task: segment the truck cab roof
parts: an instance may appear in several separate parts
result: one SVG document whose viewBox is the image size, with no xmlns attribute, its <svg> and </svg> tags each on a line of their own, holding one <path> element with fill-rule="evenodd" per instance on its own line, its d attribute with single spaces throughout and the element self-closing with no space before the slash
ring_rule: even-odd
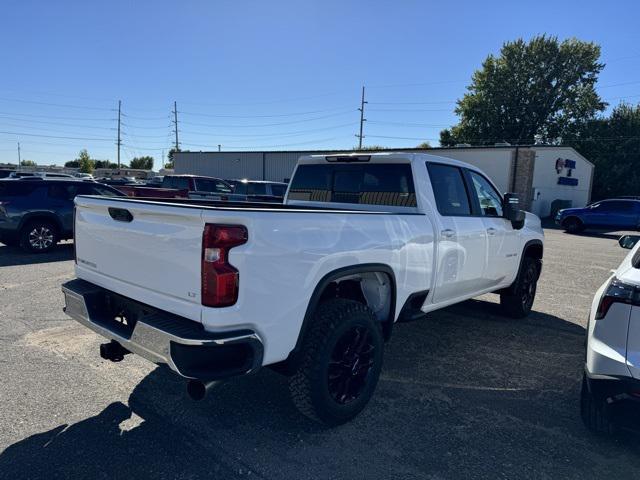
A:
<svg viewBox="0 0 640 480">
<path fill-rule="evenodd" d="M 297 165 L 306 164 L 324 164 L 328 162 L 335 163 L 403 163 L 425 162 L 428 161 L 438 163 L 448 164 L 481 172 L 476 166 L 454 159 L 446 157 L 424 153 L 404 152 L 377 152 L 373 153 L 361 152 L 357 152 L 346 154 L 316 155 L 308 155 L 300 157 Z"/>
</svg>

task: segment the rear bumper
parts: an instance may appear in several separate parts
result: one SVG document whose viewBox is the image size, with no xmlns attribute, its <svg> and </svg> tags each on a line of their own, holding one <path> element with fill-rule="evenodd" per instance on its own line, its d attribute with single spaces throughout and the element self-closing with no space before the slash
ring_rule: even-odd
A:
<svg viewBox="0 0 640 480">
<path fill-rule="evenodd" d="M 166 364 L 180 376 L 208 381 L 251 373 L 262 365 L 263 345 L 258 335 L 250 330 L 241 330 L 221 332 L 209 332 L 199 323 L 157 309 L 117 294 L 84 280 L 76 279 L 63 284 L 62 289 L 65 296 L 64 312 L 72 318 L 105 338 L 117 341 L 126 349 L 156 364 Z"/>
</svg>

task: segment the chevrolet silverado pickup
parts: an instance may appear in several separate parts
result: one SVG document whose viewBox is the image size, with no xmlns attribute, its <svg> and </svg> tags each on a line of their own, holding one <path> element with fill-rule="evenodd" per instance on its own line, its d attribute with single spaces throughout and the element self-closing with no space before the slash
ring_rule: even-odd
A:
<svg viewBox="0 0 640 480">
<path fill-rule="evenodd" d="M 289 388 L 295 405 L 305 416 L 328 425 L 342 424 L 357 415 L 372 397 L 382 366 L 384 345 L 391 337 L 395 322 L 419 320 L 429 312 L 490 292 L 498 293 L 506 315 L 524 318 L 531 310 L 542 265 L 543 235 L 539 218 L 520 210 L 516 194 L 501 195 L 490 179 L 475 166 L 421 152 L 302 156 L 296 167 L 283 204 L 217 202 L 188 199 L 156 199 L 77 197 L 75 215 L 76 279 L 63 285 L 67 314 L 110 341 L 100 346 L 101 357 L 118 362 L 131 351 L 188 379 L 187 390 L 191 398 L 202 398 L 216 383 L 269 366 L 289 377 Z"/>
</svg>

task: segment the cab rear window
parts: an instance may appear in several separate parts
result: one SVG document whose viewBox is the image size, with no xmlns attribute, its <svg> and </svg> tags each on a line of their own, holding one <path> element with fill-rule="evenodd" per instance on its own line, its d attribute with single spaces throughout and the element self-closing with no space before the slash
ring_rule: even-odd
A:
<svg viewBox="0 0 640 480">
<path fill-rule="evenodd" d="M 410 164 L 389 164 L 327 165 L 319 164 L 317 165 L 300 165 L 297 169 L 291 184 L 289 195 L 290 200 L 391 206 L 416 207 L 416 197 Z"/>
</svg>

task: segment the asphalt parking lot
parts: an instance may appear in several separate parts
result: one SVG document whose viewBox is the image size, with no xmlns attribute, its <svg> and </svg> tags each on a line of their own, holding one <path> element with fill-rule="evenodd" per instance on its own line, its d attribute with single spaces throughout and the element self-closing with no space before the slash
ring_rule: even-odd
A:
<svg viewBox="0 0 640 480">
<path fill-rule="evenodd" d="M 118 365 L 99 359 L 100 338 L 64 316 L 60 284 L 73 274 L 72 248 L 68 244 L 45 256 L 28 255 L 0 244 L 0 478 L 245 478 L 493 478 L 631 478 L 640 468 L 638 437 L 629 433 L 614 439 L 598 439 L 587 432 L 579 419 L 579 392 L 586 318 L 594 292 L 627 253 L 617 245 L 618 234 L 569 235 L 557 230 L 546 230 L 544 268 L 532 316 L 519 322 L 501 317 L 492 294 L 430 315 L 427 320 L 398 325 L 385 353 L 385 365 L 378 389 L 367 409 L 354 422 L 335 429 L 320 428 L 299 416 L 289 399 L 284 378 L 269 370 L 222 385 L 201 403 L 189 401 L 179 377 L 131 355 Z"/>
</svg>

